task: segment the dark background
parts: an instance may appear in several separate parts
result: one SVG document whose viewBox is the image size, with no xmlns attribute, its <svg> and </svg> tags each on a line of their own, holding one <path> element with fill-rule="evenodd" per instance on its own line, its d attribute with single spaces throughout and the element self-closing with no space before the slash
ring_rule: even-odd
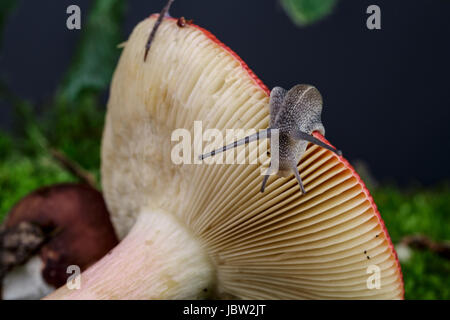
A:
<svg viewBox="0 0 450 320">
<path fill-rule="evenodd" d="M 304 28 L 297 28 L 286 15 L 276 0 L 176 0 L 171 11 L 172 17 L 184 16 L 209 30 L 241 56 L 268 87 L 281 86 L 288 88 L 298 83 L 309 83 L 318 87 L 324 97 L 323 121 L 327 131 L 327 138 L 344 152 L 349 161 L 364 159 L 377 180 L 428 185 L 450 179 L 450 152 L 449 148 L 450 92 L 449 84 L 450 68 L 450 0 L 409 0 L 364 1 L 341 0 L 331 16 L 320 22 Z M 66 8 L 71 4 L 79 5 L 83 13 L 87 13 L 91 2 L 87 0 L 51 0 L 31 1 L 23 1 L 8 21 L 4 34 L 3 53 L 0 57 L 0 77 L 6 79 L 15 93 L 39 104 L 51 98 L 71 59 L 81 31 L 69 31 L 66 27 Z M 138 22 L 152 13 L 160 11 L 166 0 L 151 1 L 129 0 L 124 31 L 124 40 Z M 371 4 L 380 5 L 382 14 L 382 30 L 371 31 L 366 28 L 366 7 Z M 0 102 L 0 128 L 9 128 L 11 124 L 11 107 Z"/>
</svg>

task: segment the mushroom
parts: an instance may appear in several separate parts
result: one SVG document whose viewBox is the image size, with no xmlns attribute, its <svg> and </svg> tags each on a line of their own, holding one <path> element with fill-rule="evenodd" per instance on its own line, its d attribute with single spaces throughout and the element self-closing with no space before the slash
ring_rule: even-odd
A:
<svg viewBox="0 0 450 320">
<path fill-rule="evenodd" d="M 40 299 L 66 283 L 71 274 L 67 268 L 72 265 L 78 266 L 80 270 L 84 270 L 102 257 L 110 250 L 116 246 L 118 242 L 101 193 L 88 185 L 68 184 L 63 184 L 43 188 L 31 193 L 15 205 L 7 217 L 0 233 L 0 276 L 3 286 L 2 299 Z"/>
<path fill-rule="evenodd" d="M 174 18 L 164 18 L 145 63 L 143 59 L 146 41 L 156 19 L 154 15 L 137 26 L 126 44 L 112 82 L 102 146 L 102 180 L 104 195 L 115 228 L 122 241 L 111 253 L 82 274 L 81 290 L 58 289 L 49 299 L 184 299 L 207 298 L 274 299 L 398 299 L 403 297 L 403 285 L 400 267 L 391 241 L 377 208 L 363 182 L 345 159 L 327 150 L 310 144 L 298 167 L 307 192 L 303 196 L 293 175 L 286 178 L 270 178 L 265 193 L 260 193 L 260 169 L 258 165 L 215 165 L 176 164 L 171 161 L 172 148 L 171 137 L 175 129 L 186 128 L 194 138 L 202 135 L 194 130 L 194 121 L 202 121 L 203 128 L 217 128 L 222 134 L 227 129 L 266 129 L 269 121 L 269 91 L 238 56 L 207 31 L 192 24 L 180 26 Z M 381 286 L 376 289 L 367 283 L 377 271 Z M 194 143 L 195 153 L 189 157 L 193 163 L 204 150 Z M 243 146 L 238 152 L 238 158 L 243 159 L 247 150 Z M 324 137 L 316 132 L 315 137 L 327 143 Z"/>
</svg>

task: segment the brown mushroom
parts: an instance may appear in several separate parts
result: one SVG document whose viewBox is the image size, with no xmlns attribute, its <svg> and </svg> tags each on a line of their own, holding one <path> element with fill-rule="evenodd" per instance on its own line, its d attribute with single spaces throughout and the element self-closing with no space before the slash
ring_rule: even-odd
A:
<svg viewBox="0 0 450 320">
<path fill-rule="evenodd" d="M 6 273 L 3 279 L 3 299 L 39 299 L 48 294 L 56 288 L 65 284 L 69 276 L 68 269 L 69 265 L 75 265 L 84 270 L 102 257 L 118 243 L 112 224 L 101 193 L 88 185 L 63 184 L 43 188 L 31 193 L 19 202 L 11 211 L 7 217 L 3 227 L 4 230 L 0 245 L 0 250 L 3 258 L 0 262 Z"/>
</svg>

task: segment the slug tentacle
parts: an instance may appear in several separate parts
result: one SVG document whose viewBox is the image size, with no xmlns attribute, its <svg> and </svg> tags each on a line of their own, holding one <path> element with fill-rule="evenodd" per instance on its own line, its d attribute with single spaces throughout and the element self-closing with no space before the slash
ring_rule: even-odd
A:
<svg viewBox="0 0 450 320">
<path fill-rule="evenodd" d="M 335 153 L 339 156 L 342 156 L 342 152 L 341 151 L 334 148 L 329 145 L 326 144 L 312 136 L 306 133 L 301 131 L 302 130 L 297 130 L 293 135 L 295 139 L 300 140 L 305 140 L 321 147 L 331 151 Z"/>
<path fill-rule="evenodd" d="M 262 131 L 256 133 L 252 135 L 246 137 L 231 144 L 225 146 L 219 149 L 214 150 L 210 152 L 199 156 L 200 161 L 201 160 L 205 160 L 204 159 L 226 151 L 248 143 L 262 139 L 265 139 L 270 138 L 270 134 L 271 128 L 269 128 Z"/>
</svg>

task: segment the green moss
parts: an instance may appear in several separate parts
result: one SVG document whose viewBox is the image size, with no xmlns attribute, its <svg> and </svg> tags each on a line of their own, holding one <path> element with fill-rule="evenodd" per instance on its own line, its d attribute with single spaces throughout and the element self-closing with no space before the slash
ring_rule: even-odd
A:
<svg viewBox="0 0 450 320">
<path fill-rule="evenodd" d="M 441 258 L 431 252 L 417 251 L 413 251 L 411 259 L 407 262 L 401 264 L 404 278 L 405 290 L 405 299 L 437 299 L 450 300 L 450 261 Z"/>
<path fill-rule="evenodd" d="M 372 194 L 382 216 L 388 229 L 393 242 L 399 242 L 404 235 L 418 234 L 423 234 L 435 240 L 444 240 L 449 238 L 450 234 L 450 188 L 447 186 L 426 190 L 404 191 L 394 187 L 386 187 L 375 190 Z"/>
<path fill-rule="evenodd" d="M 62 182 L 76 181 L 71 175 L 64 171 L 52 160 L 47 157 L 40 157 L 32 159 L 17 155 L 11 155 L 8 159 L 0 161 L 0 222 L 4 217 L 17 202 L 26 195 L 40 187 Z"/>
<path fill-rule="evenodd" d="M 450 189 L 447 185 L 442 187 L 425 190 L 403 191 L 394 187 L 385 187 L 377 189 L 372 193 L 394 244 L 399 242 L 405 236 L 416 234 L 422 234 L 436 241 L 448 241 L 450 234 Z M 431 252 L 414 250 L 409 261 L 401 263 L 405 286 L 405 299 L 450 299 L 450 261 L 444 259 Z"/>
</svg>

